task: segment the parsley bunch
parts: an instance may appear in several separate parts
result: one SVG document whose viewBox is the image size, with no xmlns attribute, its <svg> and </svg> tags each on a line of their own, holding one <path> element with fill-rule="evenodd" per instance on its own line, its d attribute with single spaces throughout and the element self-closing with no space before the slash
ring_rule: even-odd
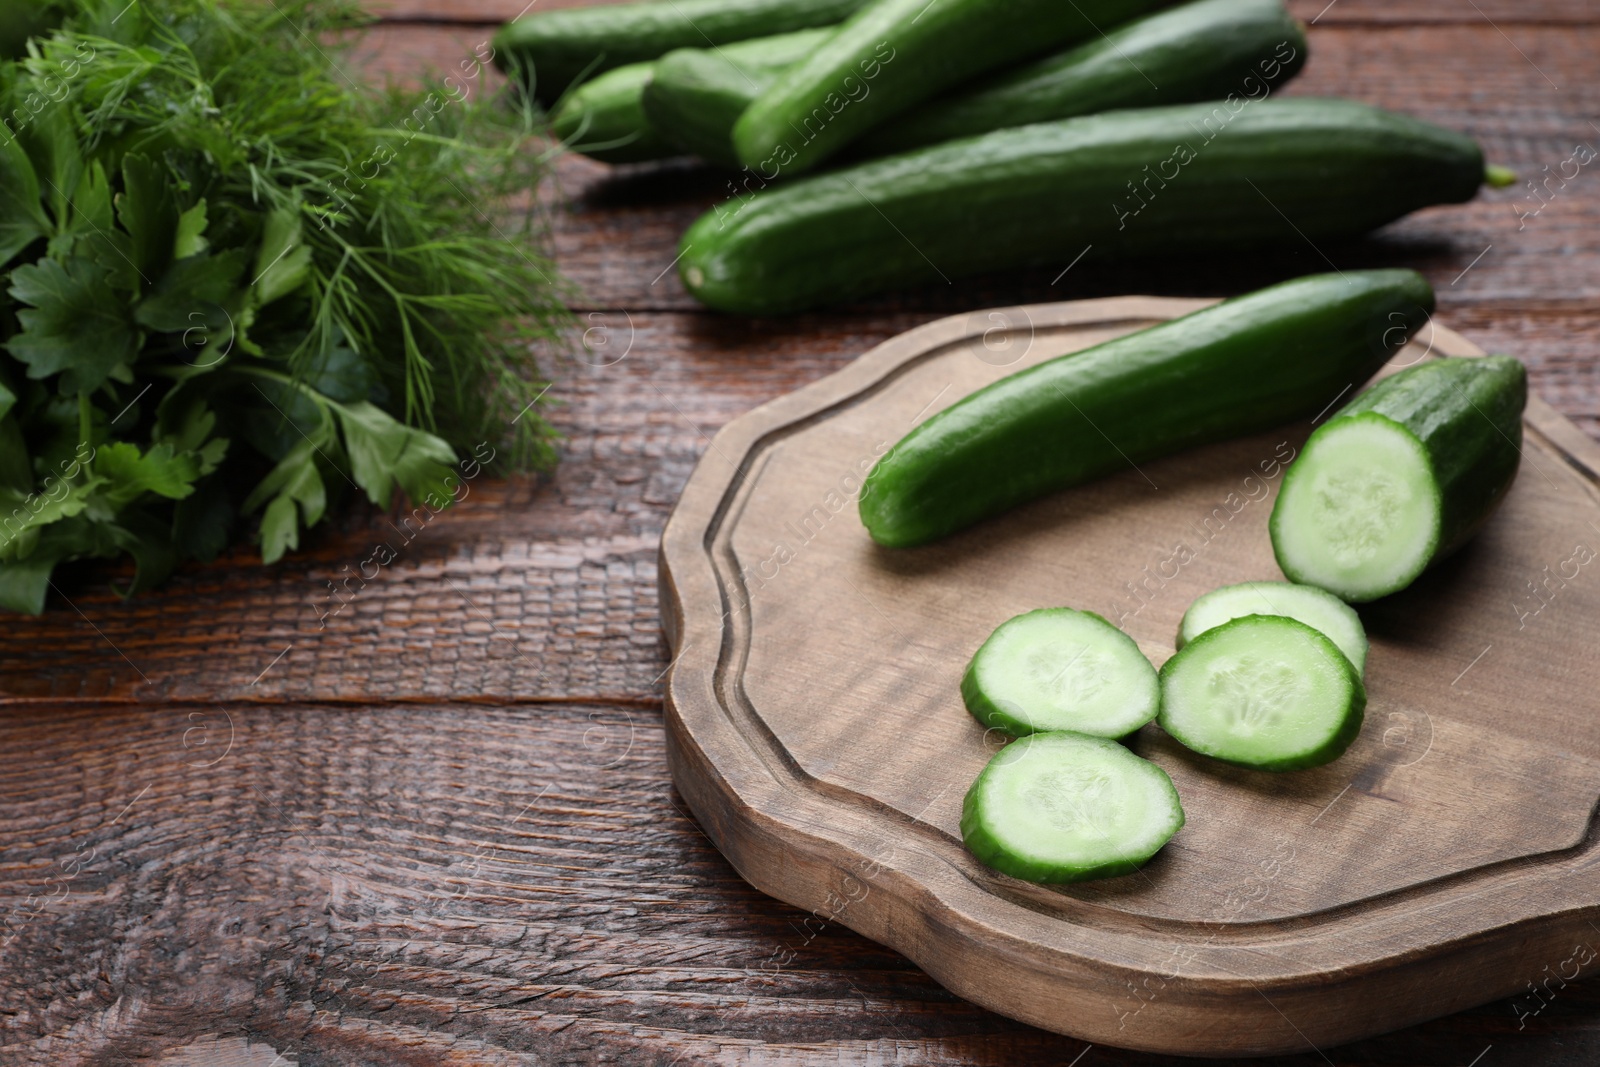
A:
<svg viewBox="0 0 1600 1067">
<path fill-rule="evenodd" d="M 561 287 L 527 238 L 532 216 L 511 223 L 499 214 L 508 197 L 535 187 L 543 164 L 535 112 L 482 98 L 486 53 L 424 92 L 376 94 L 358 87 L 328 52 L 328 34 L 361 22 L 341 0 L 47 0 L 58 26 L 25 42 L 1 42 L 0 101 L 0 607 L 39 613 L 56 566 L 70 560 L 132 556 L 136 570 L 125 596 L 163 580 L 182 560 L 213 558 L 238 530 L 256 528 L 264 562 L 277 561 L 347 493 L 388 508 L 397 491 L 438 508 L 452 495 L 456 451 L 493 441 L 524 469 L 553 461 L 551 430 L 525 403 L 539 391 L 529 372 L 529 342 L 554 338 L 566 325 Z"/>
</svg>

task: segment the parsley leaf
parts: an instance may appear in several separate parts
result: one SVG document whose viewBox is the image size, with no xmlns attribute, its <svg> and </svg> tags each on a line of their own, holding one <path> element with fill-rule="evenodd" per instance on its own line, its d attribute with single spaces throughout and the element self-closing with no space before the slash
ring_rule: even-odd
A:
<svg viewBox="0 0 1600 1067">
<path fill-rule="evenodd" d="M 180 211 L 175 201 L 165 168 L 159 163 L 142 154 L 130 153 L 122 161 L 123 190 L 115 200 L 119 220 L 131 238 L 133 264 L 147 288 L 163 274 L 172 257 L 179 225 Z"/>
<path fill-rule="evenodd" d="M 30 244 L 48 233 L 50 226 L 41 205 L 38 177 L 28 156 L 15 138 L 8 137 L 0 148 L 0 266 L 7 264 Z"/>
<path fill-rule="evenodd" d="M 69 259 L 64 263 L 45 258 L 38 263 L 20 266 L 11 272 L 10 295 L 32 308 L 16 312 L 22 331 L 5 343 L 5 348 L 28 367 L 28 378 L 39 379 L 61 373 L 61 394 L 94 391 L 113 376 L 126 376 L 140 344 L 139 334 L 131 323 L 126 302 L 118 298 L 107 283 L 104 270 L 86 259 Z"/>
<path fill-rule="evenodd" d="M 335 445 L 331 438 L 331 424 L 327 424 L 319 434 L 306 437 L 288 453 L 246 499 L 243 508 L 247 513 L 271 498 L 263 517 L 261 535 L 263 563 L 275 563 L 286 551 L 298 548 L 298 530 L 301 519 L 308 527 L 321 520 L 326 508 L 327 491 L 316 462 L 319 456 Z"/>
<path fill-rule="evenodd" d="M 124 441 L 99 447 L 93 462 L 93 472 L 105 480 L 106 486 L 100 493 L 113 510 L 118 510 L 148 492 L 170 499 L 181 499 L 193 492 L 193 483 L 201 474 L 199 458 L 192 452 L 176 453 L 171 443 L 165 442 L 153 446 L 142 454 L 136 445 Z"/>
<path fill-rule="evenodd" d="M 397 483 L 414 502 L 453 498 L 454 488 L 446 483 L 456 475 L 453 469 L 455 454 L 448 444 L 431 434 L 403 425 L 373 404 L 362 403 L 334 406 L 340 419 L 355 481 L 379 507 L 388 509 Z"/>
</svg>

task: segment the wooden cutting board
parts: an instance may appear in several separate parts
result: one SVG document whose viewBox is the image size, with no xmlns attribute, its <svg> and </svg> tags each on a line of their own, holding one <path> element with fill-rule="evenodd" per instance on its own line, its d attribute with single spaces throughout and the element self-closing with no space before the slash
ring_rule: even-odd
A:
<svg viewBox="0 0 1600 1067">
<path fill-rule="evenodd" d="M 1188 824 L 1144 870 L 1120 879 L 1040 888 L 987 870 L 964 850 L 957 827 L 963 793 L 999 744 L 964 711 L 957 684 L 971 653 L 1000 621 L 1037 606 L 1093 609 L 1123 627 L 1159 667 L 1189 601 L 1220 584 L 1278 577 L 1265 527 L 1284 466 L 1304 443 L 1309 423 L 1167 458 L 1053 496 L 930 547 L 889 552 L 872 544 L 855 514 L 861 475 L 911 427 L 977 388 L 1026 366 L 1195 309 L 1206 301 L 1123 298 L 991 310 L 938 321 L 882 344 L 833 376 L 759 408 L 722 429 L 692 476 L 662 538 L 662 607 L 673 652 L 667 707 L 673 778 L 707 833 L 747 880 L 770 894 L 899 950 L 956 993 L 1019 1020 L 1098 1043 L 1191 1055 L 1265 1054 L 1328 1046 L 1507 996 L 1522 995 L 1512 1010 L 1534 1013 L 1566 982 L 1600 969 L 1600 860 L 1591 818 L 1600 789 L 1600 447 L 1537 399 L 1529 403 L 1522 470 L 1505 504 L 1474 542 L 1404 593 L 1361 609 L 1372 643 L 1365 728 L 1347 755 L 1323 768 L 1278 775 L 1230 767 L 1189 753 L 1150 725 L 1133 746 L 1174 778 Z M 1437 354 L 1481 354 L 1458 334 L 1431 325 L 1391 363 L 1391 370 Z M 803 938 L 762 965 L 777 973 L 804 959 Z"/>
</svg>

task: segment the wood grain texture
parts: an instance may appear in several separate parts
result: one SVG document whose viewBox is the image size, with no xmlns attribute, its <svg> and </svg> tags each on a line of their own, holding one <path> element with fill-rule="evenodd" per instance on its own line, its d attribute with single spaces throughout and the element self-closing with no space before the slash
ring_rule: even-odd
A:
<svg viewBox="0 0 1600 1067">
<path fill-rule="evenodd" d="M 658 677 L 668 663 L 656 613 L 654 540 L 708 437 L 733 416 L 818 379 L 898 332 L 969 307 L 1135 292 L 1190 296 L 1239 292 L 1321 261 L 1232 262 L 1093 278 L 1003 277 L 793 320 L 749 322 L 698 313 L 667 273 L 678 231 L 727 181 L 705 170 L 610 169 L 569 156 L 557 168 L 570 207 L 549 199 L 555 252 L 614 351 L 632 336 L 626 360 L 607 367 L 549 356 L 568 457 L 554 477 L 477 486 L 468 506 L 433 521 L 394 567 L 319 631 L 327 580 L 367 556 L 383 518 L 357 509 L 320 534 L 304 554 L 264 571 L 242 550 L 127 606 L 109 594 L 105 569 L 71 577 L 44 619 L 5 618 L 0 643 L 0 971 L 0 1064 L 182 1063 L 183 1049 L 271 1048 L 278 1065 L 496 1064 L 1070 1066 L 1180 1064 L 1174 1057 L 1117 1051 L 1029 1028 L 955 998 L 896 952 L 752 890 L 701 834 L 669 783 Z M 1476 6 L 1438 0 L 1339 0 L 1316 21 L 1305 91 L 1353 95 L 1491 134 L 1497 154 L 1539 167 L 1563 159 L 1600 108 L 1588 69 L 1600 15 L 1587 0 L 1477 0 Z M 1369 258 L 1421 265 L 1440 289 L 1442 317 L 1476 342 L 1529 360 L 1537 393 L 1600 437 L 1593 176 L 1587 171 L 1520 234 L 1505 198 L 1480 233 L 1454 227 L 1480 206 L 1444 209 L 1418 239 Z M 1274 1067 L 1441 1067 L 1600 1063 L 1600 984 L 1536 974 L 1542 998 L 1499 1002 L 1369 1041 L 1263 1060 Z M 420 82 L 469 52 L 504 13 L 496 0 L 395 0 L 411 24 L 379 27 L 349 61 L 348 72 Z M 1562 87 L 1554 91 L 1516 51 L 1519 46 Z M 1294 1 L 1307 22 L 1327 5 Z M 1496 248 L 1450 286 L 1492 239 Z M 129 650 L 149 685 L 112 645 Z"/>
<path fill-rule="evenodd" d="M 67 1067 L 148 1062 L 210 1034 L 252 1037 L 301 1065 L 592 1064 L 808 1067 L 819 1062 L 924 1067 L 1069 1066 L 1085 1044 L 1011 1022 L 952 996 L 895 953 L 750 889 L 696 828 L 669 782 L 661 717 L 656 710 L 577 705 L 468 708 L 450 704 L 360 707 L 223 705 L 191 720 L 192 707 L 57 706 L 7 709 L 0 735 L 10 759 L 0 774 L 5 885 L 3 1062 Z M 1461 1067 L 1492 1042 L 1502 1050 L 1517 1019 L 1503 1004 L 1377 1041 L 1326 1051 L 1336 1064 Z M 1600 1037 L 1582 1024 L 1600 1011 L 1599 983 L 1562 989 L 1501 1062 L 1590 1065 Z M 1181 1061 L 1096 1048 L 1080 1064 L 1174 1065 Z M 1312 1052 L 1266 1061 L 1272 1067 L 1310 1067 L 1327 1062 Z"/>
<path fill-rule="evenodd" d="M 401 513 L 385 516 L 360 507 L 310 538 L 304 551 L 273 568 L 262 568 L 247 546 L 208 567 L 190 566 L 160 589 L 124 604 L 108 588 L 115 572 L 96 568 L 71 574 L 44 617 L 5 619 L 8 639 L 0 643 L 0 694 L 11 699 L 102 699 L 115 701 L 302 700 L 306 701 L 595 699 L 648 703 L 659 699 L 664 647 L 658 635 L 655 556 L 660 530 L 690 471 L 715 430 L 737 414 L 829 374 L 874 345 L 934 317 L 913 313 L 820 316 L 749 323 L 726 317 L 591 311 L 584 314 L 594 353 L 552 361 L 556 422 L 566 435 L 564 461 L 550 478 L 492 482 L 493 466 L 460 507 L 436 517 L 375 580 L 362 583 L 361 565 L 384 538 L 397 545 Z M 1600 347 L 1600 312 L 1495 305 L 1446 313 L 1485 349 L 1515 353 L 1530 365 L 1534 391 L 1594 435 L 1600 435 L 1600 368 L 1589 355 Z"/>
</svg>

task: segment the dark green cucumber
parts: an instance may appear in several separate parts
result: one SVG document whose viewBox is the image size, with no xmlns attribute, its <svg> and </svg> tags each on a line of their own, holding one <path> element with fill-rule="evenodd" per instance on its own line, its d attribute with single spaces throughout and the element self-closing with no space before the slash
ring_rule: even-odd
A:
<svg viewBox="0 0 1600 1067">
<path fill-rule="evenodd" d="M 1095 260 L 1317 243 L 1358 236 L 1426 205 L 1470 200 L 1485 176 L 1482 152 L 1470 137 L 1352 101 L 1287 97 L 1242 104 L 1234 114 L 1226 101 L 1116 112 L 1014 128 L 902 154 L 758 191 L 713 208 L 689 229 L 681 244 L 680 274 L 690 292 L 712 308 L 750 314 L 788 313 L 886 290 L 1019 265 L 1050 263 L 1057 271 L 1085 253 Z"/>
<path fill-rule="evenodd" d="M 649 0 L 645 2 L 536 11 L 505 25 L 493 38 L 496 62 L 504 70 L 521 78 L 536 98 L 547 105 L 555 101 L 577 80 L 623 65 L 655 59 L 677 48 L 719 46 L 749 39 L 839 23 L 860 7 L 865 0 Z"/>
<path fill-rule="evenodd" d="M 1510 356 L 1475 357 L 1428 361 L 1384 379 L 1317 429 L 1287 472 L 1269 524 L 1279 566 L 1294 581 L 1319 586 L 1350 602 L 1368 601 L 1404 589 L 1429 566 L 1464 543 L 1492 513 L 1515 479 L 1521 453 L 1521 419 L 1527 396 L 1525 368 Z"/>
<path fill-rule="evenodd" d="M 741 163 L 763 172 L 773 166 L 794 175 L 815 166 L 867 130 L 976 75 L 1100 35 L 1100 27 L 1112 27 L 1163 5 L 1163 0 L 895 0 L 876 0 L 845 21 L 834 36 L 758 96 L 734 127 L 734 143 Z"/>
<path fill-rule="evenodd" d="M 1077 47 L 927 103 L 863 135 L 848 151 L 852 156 L 876 157 L 1005 128 L 1119 109 L 1157 106 L 1228 97 L 1262 99 L 1294 77 L 1303 66 L 1307 50 L 1304 30 L 1279 0 L 1199 0 L 1139 18 Z"/>
<path fill-rule="evenodd" d="M 1005 128 L 1110 110 L 1227 97 L 1263 98 L 1299 73 L 1307 51 L 1303 30 L 1278 0 L 1199 0 L 1143 17 L 1090 42 L 932 101 L 869 132 L 844 150 L 852 158 L 871 158 Z M 653 127 L 681 148 L 711 161 L 732 165 L 739 163 L 732 144 L 732 126 L 758 95 L 825 39 L 828 31 L 807 31 L 715 49 L 684 49 L 661 58 L 643 101 Z"/>
<path fill-rule="evenodd" d="M 643 108 L 652 126 L 676 146 L 709 161 L 735 166 L 739 164 L 731 140 L 733 125 L 762 88 L 772 83 L 778 76 L 813 50 L 832 33 L 832 28 L 801 31 L 746 41 L 715 49 L 691 48 L 675 50 L 656 61 L 654 75 L 643 93 Z"/>
<path fill-rule="evenodd" d="M 665 158 L 678 154 L 676 147 L 653 129 L 643 110 L 641 96 L 652 77 L 653 63 L 644 62 L 611 69 L 565 95 L 551 116 L 551 130 L 571 150 L 608 163 L 631 163 Z"/>
<path fill-rule="evenodd" d="M 874 541 L 892 548 L 926 543 L 1042 495 L 1192 446 L 1236 437 L 1316 414 L 1342 393 L 1371 376 L 1432 311 L 1434 293 L 1414 270 L 1379 270 L 1317 275 L 1279 284 L 1009 375 L 925 420 L 882 457 L 866 477 L 859 500 L 860 517 Z"/>
</svg>

